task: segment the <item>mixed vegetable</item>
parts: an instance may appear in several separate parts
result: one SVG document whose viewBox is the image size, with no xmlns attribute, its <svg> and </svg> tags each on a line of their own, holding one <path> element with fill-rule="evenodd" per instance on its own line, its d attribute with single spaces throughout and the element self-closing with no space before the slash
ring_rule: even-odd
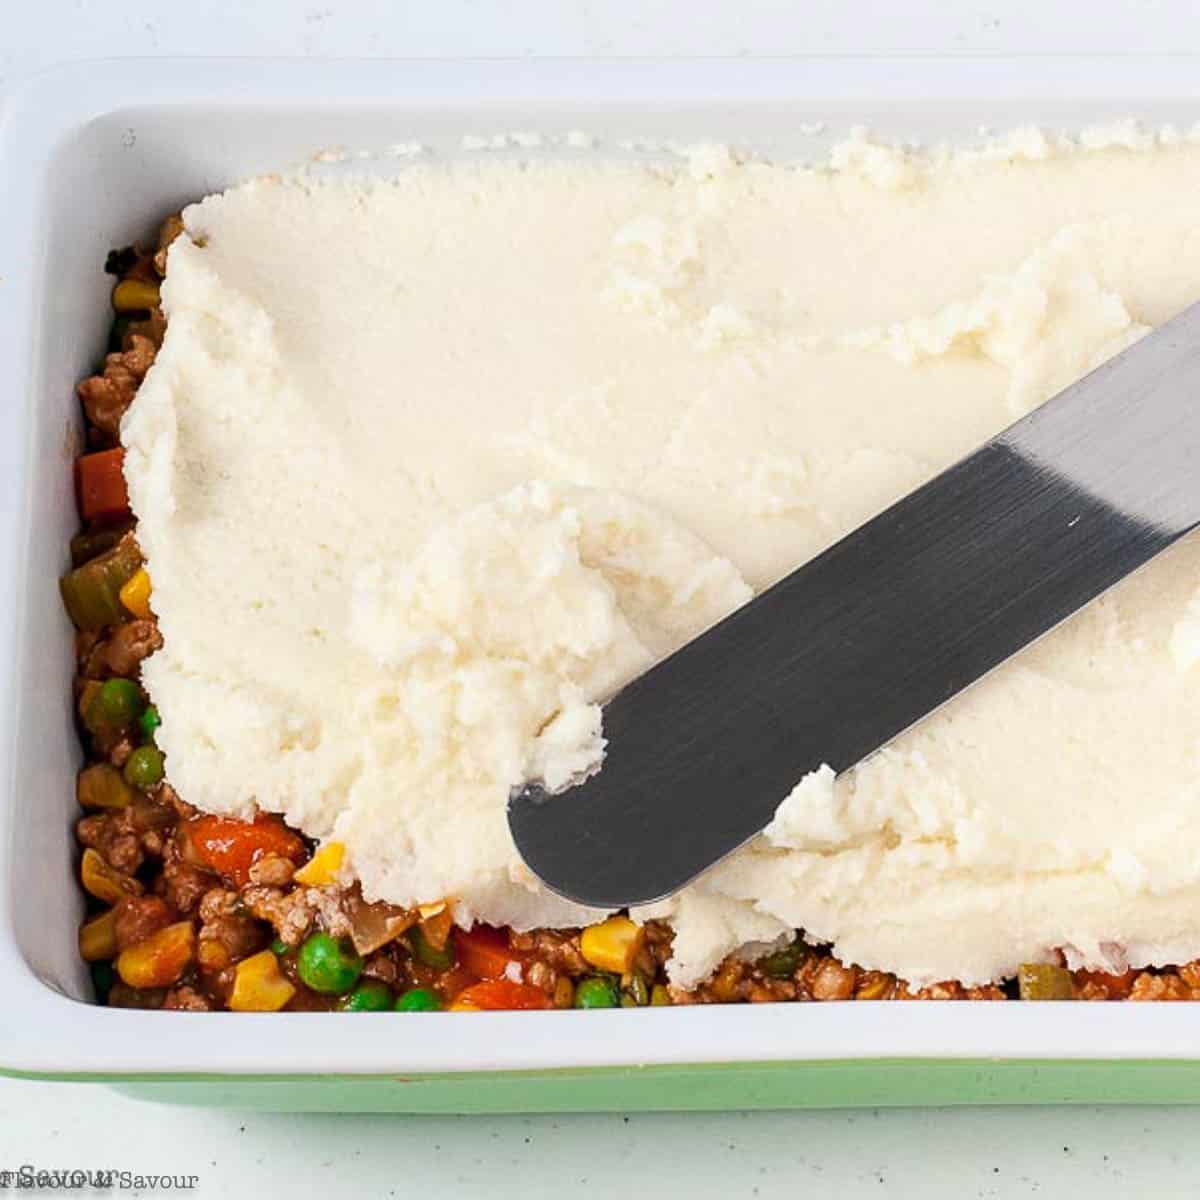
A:
<svg viewBox="0 0 1200 1200">
<path fill-rule="evenodd" d="M 452 904 L 439 899 L 413 910 L 366 900 L 346 870 L 345 847 L 333 840 L 317 847 L 268 812 L 245 819 L 197 812 L 170 788 L 170 764 L 158 743 L 162 717 L 141 685 L 141 663 L 163 644 L 154 612 L 152 578 L 138 545 L 117 436 L 120 420 L 154 360 L 166 326 L 158 299 L 167 250 L 182 226 L 176 216 L 166 222 L 153 252 L 121 251 L 111 255 L 114 319 L 103 369 L 78 387 L 86 421 L 86 446 L 74 468 L 81 529 L 70 543 L 70 568 L 60 581 L 64 605 L 77 630 L 76 712 L 88 761 L 78 775 L 80 878 L 88 903 L 77 941 L 101 1001 L 120 1006 L 256 1012 L 318 1010 L 354 1013 L 637 1008 L 676 1004 L 792 1000 L 988 999 L 1200 999 L 1200 961 L 1174 969 L 1109 974 L 1068 970 L 1061 960 L 1026 964 L 1004 987 L 965 988 L 950 982 L 914 991 L 891 975 L 846 964 L 796 934 L 756 959 L 730 956 L 704 985 L 690 992 L 671 986 L 664 973 L 673 937 L 668 926 L 617 915 L 584 929 L 519 932 L 485 926 L 455 927 Z"/>
</svg>

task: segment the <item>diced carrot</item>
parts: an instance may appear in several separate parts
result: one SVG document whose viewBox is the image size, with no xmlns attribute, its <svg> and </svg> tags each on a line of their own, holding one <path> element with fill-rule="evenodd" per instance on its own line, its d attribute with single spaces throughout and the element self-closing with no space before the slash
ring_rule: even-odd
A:
<svg viewBox="0 0 1200 1200">
<path fill-rule="evenodd" d="M 76 475 L 78 508 L 83 520 L 114 520 L 129 516 L 130 508 L 123 469 L 124 449 L 118 448 L 84 455 L 76 459 Z"/>
<path fill-rule="evenodd" d="M 1080 986 L 1090 983 L 1103 988 L 1111 998 L 1121 998 L 1128 995 L 1139 972 L 1134 969 L 1128 969 L 1124 972 L 1116 974 L 1089 970 L 1077 970 L 1074 974 L 1075 982 Z"/>
<path fill-rule="evenodd" d="M 458 993 L 451 1008 L 462 1006 L 462 1010 L 477 1009 L 483 1011 L 548 1009 L 552 1007 L 552 1001 L 541 989 L 503 979 L 480 982 Z"/>
<path fill-rule="evenodd" d="M 185 837 L 196 857 L 202 864 L 227 877 L 239 887 L 249 882 L 249 873 L 252 866 L 266 855 L 277 855 L 298 863 L 305 855 L 305 846 L 299 836 L 287 828 L 278 817 L 261 814 L 252 822 L 211 815 L 194 818 L 186 823 Z"/>
<path fill-rule="evenodd" d="M 482 981 L 503 978 L 510 962 L 522 960 L 522 955 L 509 949 L 507 936 L 495 928 L 477 924 L 469 930 L 457 929 L 453 932 L 460 964 L 463 968 Z"/>
</svg>

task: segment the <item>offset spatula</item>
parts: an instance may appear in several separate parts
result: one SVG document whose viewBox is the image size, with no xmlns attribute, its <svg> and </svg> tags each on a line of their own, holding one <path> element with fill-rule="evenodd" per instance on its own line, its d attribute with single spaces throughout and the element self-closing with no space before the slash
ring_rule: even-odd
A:
<svg viewBox="0 0 1200 1200">
<path fill-rule="evenodd" d="M 557 796 L 532 783 L 511 798 L 508 822 L 525 863 L 555 892 L 588 905 L 615 907 L 652 901 L 675 891 L 761 830 L 801 776 L 827 762 L 838 773 L 860 761 L 1152 558 L 1200 522 L 1200 310 L 1196 304 L 796 571 L 623 689 L 603 708 L 607 755 L 599 773 Z"/>
</svg>

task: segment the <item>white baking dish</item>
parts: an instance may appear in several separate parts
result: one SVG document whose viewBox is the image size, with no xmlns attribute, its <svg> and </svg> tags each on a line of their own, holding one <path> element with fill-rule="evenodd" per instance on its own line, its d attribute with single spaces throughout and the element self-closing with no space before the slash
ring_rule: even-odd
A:
<svg viewBox="0 0 1200 1200">
<path fill-rule="evenodd" d="M 71 637 L 55 585 L 75 523 L 70 466 L 76 435 L 75 381 L 91 369 L 106 339 L 108 281 L 100 269 L 107 249 L 146 235 L 164 213 L 247 174 L 295 163 L 331 146 L 378 152 L 415 139 L 443 153 L 461 153 L 461 137 L 529 129 L 554 137 L 578 128 L 602 137 L 601 151 L 617 153 L 620 140 L 726 140 L 788 157 L 804 156 L 857 123 L 891 137 L 962 140 L 1029 121 L 1065 129 L 1127 116 L 1191 126 L 1200 116 L 1200 69 L 1193 59 L 924 60 L 913 59 L 688 62 L 108 62 L 73 66 L 42 75 L 13 99 L 0 130 L 0 304 L 0 358 L 7 366 L 9 412 L 0 499 L 5 615 L 0 667 L 7 682 L 2 737 L 0 977 L 5 980 L 0 1065 L 11 1072 L 124 1080 L 198 1080 L 202 1090 L 171 1093 L 180 1098 L 294 1107 L 501 1108 L 686 1106 L 1023 1099 L 1200 1099 L 1200 1007 L 1189 1005 L 822 1004 L 538 1014 L 449 1014 L 418 1020 L 388 1016 L 190 1014 L 112 1010 L 93 1006 L 74 942 L 81 906 L 74 879 L 73 777 L 80 759 L 70 715 Z M 369 169 L 404 169 L 386 154 Z"/>
</svg>

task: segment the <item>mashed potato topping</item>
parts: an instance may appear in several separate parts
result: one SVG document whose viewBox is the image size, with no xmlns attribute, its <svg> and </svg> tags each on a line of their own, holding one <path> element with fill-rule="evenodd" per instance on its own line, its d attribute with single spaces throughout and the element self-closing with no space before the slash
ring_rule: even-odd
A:
<svg viewBox="0 0 1200 1200">
<path fill-rule="evenodd" d="M 1028 130 L 982 151 L 919 155 L 854 138 L 820 170 L 742 160 L 718 146 L 657 166 L 603 161 L 414 165 L 385 181 L 259 178 L 188 208 L 163 291 L 170 324 L 163 348 L 123 424 L 127 476 L 166 645 L 144 665 L 172 783 L 189 802 L 215 812 L 277 811 L 313 837 L 341 840 L 366 896 L 408 904 L 452 897 L 458 916 L 529 928 L 597 918 L 541 889 L 518 859 L 504 820 L 509 788 L 532 776 L 559 784 L 603 767 L 601 701 L 621 684 L 1200 295 L 1200 147 L 1188 139 L 1135 136 L 1126 128 L 1070 146 Z M 863 967 L 892 970 L 911 981 L 988 982 L 1062 946 L 1072 964 L 1112 968 L 1200 956 L 1200 543 L 1189 539 L 852 772 L 818 771 L 799 782 L 763 835 L 653 912 L 676 926 L 672 978 L 691 985 L 737 947 L 770 943 L 797 926 Z"/>
</svg>

